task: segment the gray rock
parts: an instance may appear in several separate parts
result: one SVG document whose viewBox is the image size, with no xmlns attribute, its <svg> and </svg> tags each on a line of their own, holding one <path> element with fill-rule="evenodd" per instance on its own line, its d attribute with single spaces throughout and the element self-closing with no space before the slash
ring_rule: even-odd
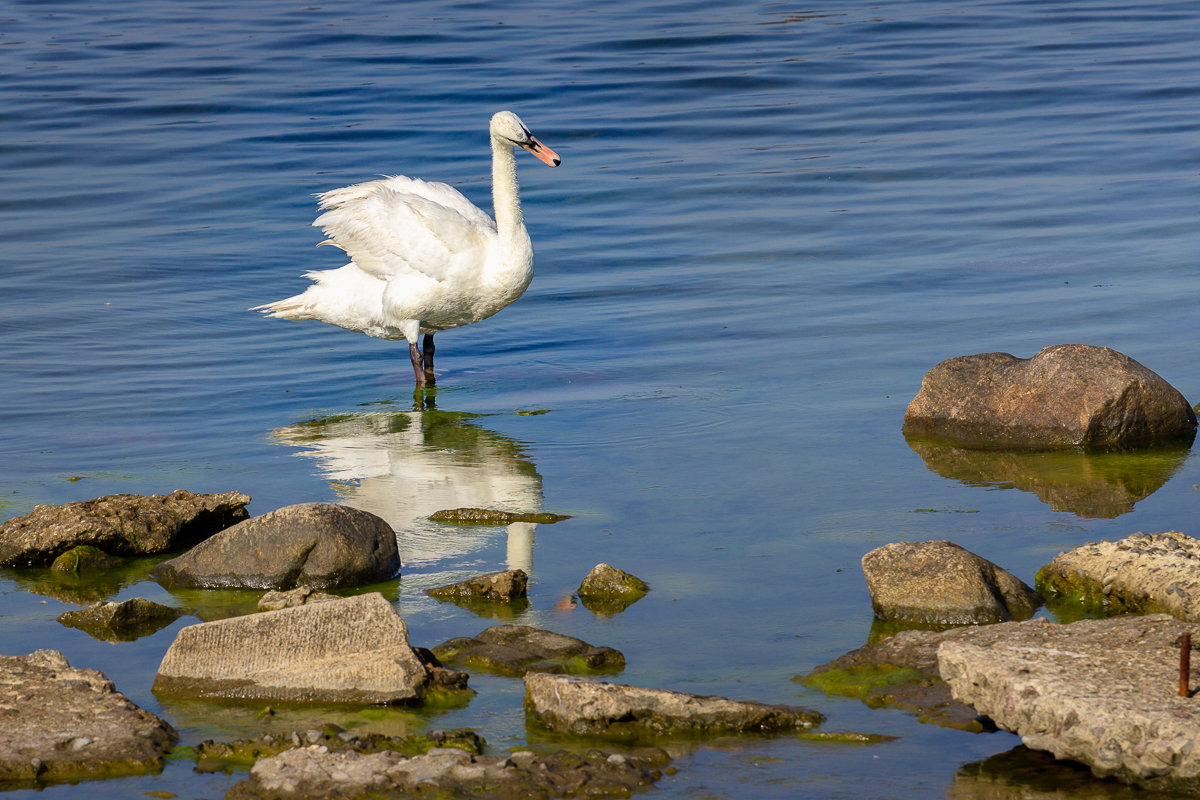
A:
<svg viewBox="0 0 1200 800">
<path fill-rule="evenodd" d="M 601 562 L 593 568 L 583 580 L 576 593 L 585 607 L 594 613 L 608 615 L 619 613 L 638 600 L 645 596 L 649 588 L 643 581 L 629 573 Z"/>
<path fill-rule="evenodd" d="M 60 652 L 40 649 L 27 656 L 0 656 L 0 781 L 8 788 L 48 783 L 160 772 L 164 755 L 179 738 L 170 725 L 126 699 L 100 671 L 72 668 Z"/>
<path fill-rule="evenodd" d="M 1028 618 L 1042 604 L 1036 592 L 1011 574 L 988 561 L 948 541 L 894 543 L 882 546 L 865 554 L 862 559 L 862 566 L 876 616 L 881 619 L 915 623 L 948 625 L 981 624 Z"/>
<path fill-rule="evenodd" d="M 242 493 L 198 494 L 180 490 L 167 495 L 113 495 L 55 506 L 39 505 L 31 513 L 0 523 L 0 567 L 46 566 L 71 549 L 83 545 L 90 545 L 113 555 L 130 556 L 167 552 L 199 541 L 247 517 L 245 506 L 251 499 Z"/>
<path fill-rule="evenodd" d="M 961 636 L 967 628 L 958 627 L 943 631 L 905 630 L 881 641 L 869 643 L 793 679 L 831 695 L 855 697 L 871 708 L 897 708 L 917 715 L 921 721 L 970 732 L 981 732 L 995 729 L 982 721 L 974 708 L 953 699 L 949 687 L 941 678 L 937 664 L 937 649 L 943 641 Z"/>
<path fill-rule="evenodd" d="M 799 731 L 813 727 L 824 721 L 824 716 L 816 711 L 790 706 L 772 705 L 601 682 L 578 677 L 531 672 L 525 675 L 525 708 L 538 722 L 558 732 L 616 737 L 636 737 L 648 734 L 714 734 Z"/>
<path fill-rule="evenodd" d="M 942 643 L 938 652 L 939 670 L 956 697 L 991 718 L 999 727 L 1019 734 L 1025 746 L 1086 764 L 1097 777 L 1110 777 L 1154 791 L 1200 794 L 1200 708 L 1195 697 L 1178 697 L 1179 636 L 1191 627 L 1165 614 L 1057 624 L 1040 619 L 968 629 L 962 637 Z"/>
<path fill-rule="evenodd" d="M 163 658 L 153 688 L 165 695 L 186 698 L 214 697 L 305 702 L 336 702 L 394 704 L 420 703 L 430 690 L 446 688 L 465 689 L 466 676 L 426 663 L 410 645 L 406 625 L 388 601 L 376 592 L 358 596 L 183 627 Z"/>
<path fill-rule="evenodd" d="M 283 591 L 269 590 L 260 598 L 257 604 L 257 611 L 269 611 L 300 606 L 310 603 L 323 602 L 341 599 L 339 596 L 319 591 L 308 585 L 303 585 L 291 590 Z"/>
<path fill-rule="evenodd" d="M 527 597 L 528 575 L 522 570 L 516 569 L 490 573 L 447 585 L 426 590 L 427 594 L 441 600 L 470 603 L 479 602 L 509 602 Z"/>
<path fill-rule="evenodd" d="M 434 656 L 448 664 L 513 676 L 521 676 L 530 671 L 577 674 L 584 673 L 618 672 L 626 666 L 623 654 L 610 647 L 594 646 L 576 638 L 523 625 L 497 625 L 484 630 L 475 637 L 459 637 L 443 643 L 433 649 Z"/>
<path fill-rule="evenodd" d="M 195 587 L 232 587 L 288 589 L 301 585 L 326 588 L 361 586 L 390 579 L 398 575 L 401 565 L 394 531 L 383 519 L 371 513 L 336 504 L 308 503 L 281 508 L 231 527 L 180 556 L 157 565 L 150 574 L 166 586 Z"/>
<path fill-rule="evenodd" d="M 1116 542 L 1089 543 L 1060 554 L 1038 572 L 1036 582 L 1045 597 L 1081 605 L 1090 610 L 1108 614 L 1165 612 L 1187 621 L 1200 621 L 1200 541 L 1177 531 L 1149 533 L 1139 532 Z"/>
<path fill-rule="evenodd" d="M 132 641 L 155 632 L 175 621 L 183 612 L 179 609 L 159 604 L 141 597 L 119 602 L 96 602 L 81 610 L 64 612 L 57 618 L 61 624 L 85 631 L 94 638 L 111 642 Z"/>
<path fill-rule="evenodd" d="M 557 752 L 546 756 L 524 750 L 507 755 L 475 755 L 455 748 L 438 748 L 410 758 L 392 750 L 363 755 L 352 751 L 334 751 L 321 744 L 291 749 L 276 756 L 259 760 L 251 770 L 249 779 L 231 788 L 225 800 L 302 800 L 306 798 L 348 798 L 391 796 L 425 796 L 451 799 L 488 797 L 494 800 L 544 800 L 579 797 L 625 797 L 654 785 L 670 758 L 658 748 L 643 748 L 623 753 L 593 750 L 582 753 Z"/>
<path fill-rule="evenodd" d="M 903 429 L 906 436 L 927 436 L 967 445 L 1018 448 L 1129 446 L 1194 437 L 1197 417 L 1183 396 L 1161 377 L 1129 357 L 1105 347 L 1072 344 L 1047 347 L 1028 360 L 1005 353 L 986 353 L 947 359 L 929 371 L 905 415 Z"/>
</svg>

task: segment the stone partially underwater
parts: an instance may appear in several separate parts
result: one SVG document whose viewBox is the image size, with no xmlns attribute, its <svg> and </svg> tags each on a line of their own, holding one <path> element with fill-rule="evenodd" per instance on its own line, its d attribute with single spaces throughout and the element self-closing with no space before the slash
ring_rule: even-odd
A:
<svg viewBox="0 0 1200 800">
<path fill-rule="evenodd" d="M 348 598 L 314 603 L 190 626 L 181 629 L 163 659 L 153 685 L 154 692 L 177 698 L 217 698 L 317 703 L 420 704 L 434 691 L 467 692 L 467 676 L 425 658 L 410 645 L 406 624 L 386 599 L 376 592 Z"/>
<path fill-rule="evenodd" d="M 986 353 L 952 358 L 935 365 L 924 377 L 920 390 L 908 406 L 902 428 L 906 436 L 934 438 L 966 446 L 1012 449 L 1050 449 L 1068 447 L 1136 447 L 1158 442 L 1194 439 L 1197 423 L 1195 413 L 1182 394 L 1157 374 L 1127 356 L 1105 347 L 1072 344 L 1047 347 L 1031 358 L 1021 359 L 1007 353 Z"/>
</svg>

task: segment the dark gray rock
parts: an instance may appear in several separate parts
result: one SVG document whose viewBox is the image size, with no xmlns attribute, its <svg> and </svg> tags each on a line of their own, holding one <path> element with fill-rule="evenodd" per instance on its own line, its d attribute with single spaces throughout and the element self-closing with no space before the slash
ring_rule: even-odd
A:
<svg viewBox="0 0 1200 800">
<path fill-rule="evenodd" d="M 621 738 L 671 734 L 710 735 L 757 732 L 766 733 L 796 732 L 819 725 L 826 718 L 818 712 L 798 707 L 765 704 L 608 683 L 577 677 L 531 672 L 525 675 L 525 710 L 539 722 L 554 731 L 578 735 L 596 735 Z"/>
<path fill-rule="evenodd" d="M 948 541 L 894 543 L 882 546 L 865 554 L 862 559 L 862 566 L 876 616 L 881 619 L 915 623 L 949 625 L 982 624 L 1028 618 L 1042 603 L 1036 592 L 1011 574 L 988 561 Z"/>
<path fill-rule="evenodd" d="M 426 593 L 437 599 L 470 604 L 481 602 L 509 602 L 527 597 L 528 575 L 522 570 L 516 569 L 490 573 L 445 586 L 427 589 Z"/>
<path fill-rule="evenodd" d="M 540 524 L 551 524 L 571 518 L 570 516 L 546 512 L 538 512 L 518 513 L 499 510 L 467 507 L 437 511 L 427 518 L 432 521 L 461 525 L 483 525 L 487 526 L 506 525 L 516 522 L 522 522 Z"/>
<path fill-rule="evenodd" d="M 465 689 L 466 676 L 427 662 L 410 646 L 406 624 L 379 592 L 183 627 L 163 658 L 154 683 L 154 691 L 179 698 L 221 698 L 331 703 L 417 704 L 430 692 L 439 689 Z"/>
<path fill-rule="evenodd" d="M 158 564 L 150 574 L 166 586 L 197 587 L 232 587 L 288 589 L 304 584 L 317 588 L 356 587 L 390 579 L 398 575 L 401 565 L 394 531 L 382 518 L 368 512 L 336 504 L 308 503 L 285 507 L 245 521 L 219 533 L 181 556 Z"/>
<path fill-rule="evenodd" d="M 643 581 L 629 573 L 601 562 L 593 568 L 583 580 L 576 593 L 585 607 L 594 613 L 605 615 L 610 615 L 623 611 L 630 605 L 645 596 L 649 588 Z"/>
<path fill-rule="evenodd" d="M 626 797 L 653 786 L 670 758 L 658 748 L 640 748 L 619 753 L 595 749 L 580 753 L 557 752 L 548 755 L 525 751 L 492 756 L 474 754 L 455 748 L 437 748 L 412 757 L 391 750 L 362 755 L 353 751 L 333 750 L 322 744 L 294 748 L 275 756 L 259 760 L 251 770 L 249 779 L 231 788 L 225 800 L 303 800 L 309 798 L 434 797 L 450 800 L 485 797 L 494 800 L 545 800 L 580 797 Z"/>
<path fill-rule="evenodd" d="M 1153 791 L 1200 794 L 1200 711 L 1195 697 L 1178 696 L 1180 636 L 1195 627 L 1164 614 L 1058 624 L 1041 619 L 965 629 L 960 637 L 941 643 L 938 652 L 939 671 L 956 697 L 992 719 L 1000 728 L 1017 733 L 1028 747 L 1088 765 L 1096 777 L 1109 777 Z M 1189 684 L 1195 687 L 1199 670 L 1192 671 Z"/>
<path fill-rule="evenodd" d="M 61 624 L 84 631 L 94 638 L 111 642 L 132 641 L 155 632 L 175 621 L 183 612 L 179 609 L 159 604 L 144 598 L 134 598 L 121 602 L 96 602 L 81 610 L 64 612 L 57 618 Z"/>
<path fill-rule="evenodd" d="M 1108 614 L 1165 612 L 1183 620 L 1200 623 L 1200 541 L 1177 531 L 1151 533 L 1138 532 L 1115 542 L 1089 543 L 1060 554 L 1039 570 L 1036 580 L 1040 591 L 1047 597 L 1058 601 L 1082 606 L 1090 612 Z"/>
<path fill-rule="evenodd" d="M 440 644 L 432 650 L 437 658 L 448 664 L 510 676 L 521 676 L 530 671 L 577 674 L 618 672 L 625 668 L 624 654 L 610 647 L 594 646 L 576 638 L 523 625 L 497 625 L 484 630 L 475 637 L 459 637 Z"/>
<path fill-rule="evenodd" d="M 48 783 L 160 772 L 164 757 L 179 737 L 170 725 L 126 699 L 100 671 L 72 668 L 60 652 L 40 649 L 27 656 L 0 656 L 0 781 L 7 789 Z"/>
<path fill-rule="evenodd" d="M 91 545 L 112 555 L 129 556 L 161 553 L 187 546 L 248 517 L 245 507 L 251 499 L 242 493 L 198 494 L 180 490 L 167 495 L 113 495 L 56 506 L 39 505 L 31 513 L 0 523 L 0 567 L 46 566 L 71 549 L 83 545 Z"/>
<path fill-rule="evenodd" d="M 1197 421 L 1194 411 L 1178 391 L 1158 375 L 1127 356 L 1105 347 L 1072 344 L 1047 347 L 1030 359 L 1021 359 L 1006 353 L 986 353 L 947 359 L 929 370 L 905 415 L 903 429 L 907 436 L 937 438 L 969 446 L 1024 448 L 1131 446 L 1194 437 Z"/>
</svg>

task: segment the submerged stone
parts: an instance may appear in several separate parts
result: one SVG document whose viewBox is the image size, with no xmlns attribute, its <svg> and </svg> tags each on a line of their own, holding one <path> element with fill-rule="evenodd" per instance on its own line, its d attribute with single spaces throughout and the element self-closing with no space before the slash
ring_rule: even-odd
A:
<svg viewBox="0 0 1200 800">
<path fill-rule="evenodd" d="M 517 513 L 499 510 L 466 507 L 438 511 L 427 517 L 432 521 L 464 525 L 506 525 L 515 522 L 521 522 L 541 524 L 550 524 L 571 518 L 571 516 L 544 512 Z"/>
<path fill-rule="evenodd" d="M 486 629 L 474 637 L 458 637 L 443 643 L 433 649 L 434 656 L 448 664 L 510 676 L 521 676 L 530 671 L 573 674 L 609 673 L 622 671 L 625 665 L 624 655 L 611 647 L 594 646 L 576 638 L 523 625 L 498 625 Z"/>
<path fill-rule="evenodd" d="M 110 642 L 131 641 L 156 632 L 175 621 L 183 612 L 179 609 L 159 604 L 144 598 L 134 598 L 120 602 L 96 602 L 81 610 L 64 612 L 57 618 L 61 624 L 84 631 L 94 638 Z"/>
<path fill-rule="evenodd" d="M 521 569 L 489 573 L 452 584 L 424 590 L 428 594 L 436 599 L 469 604 L 481 602 L 510 602 L 526 598 L 527 594 L 528 575 Z"/>
</svg>

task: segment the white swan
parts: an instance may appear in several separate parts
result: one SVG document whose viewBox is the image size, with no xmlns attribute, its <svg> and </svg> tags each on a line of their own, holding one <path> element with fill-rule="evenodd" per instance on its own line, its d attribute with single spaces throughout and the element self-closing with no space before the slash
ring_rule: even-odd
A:
<svg viewBox="0 0 1200 800">
<path fill-rule="evenodd" d="M 451 186 L 398 175 L 318 194 L 323 213 L 314 222 L 329 238 L 320 244 L 336 245 L 350 256 L 351 262 L 340 268 L 304 274 L 315 283 L 301 294 L 252 309 L 285 319 L 300 320 L 314 319 L 379 338 L 408 341 L 417 386 L 433 385 L 433 333 L 486 319 L 518 299 L 532 280 L 532 246 L 521 213 L 513 147 L 522 147 L 553 168 L 562 162 L 558 155 L 535 138 L 515 113 L 501 110 L 490 121 L 495 221 Z M 417 346 L 419 334 L 425 334 L 421 348 Z"/>
</svg>

